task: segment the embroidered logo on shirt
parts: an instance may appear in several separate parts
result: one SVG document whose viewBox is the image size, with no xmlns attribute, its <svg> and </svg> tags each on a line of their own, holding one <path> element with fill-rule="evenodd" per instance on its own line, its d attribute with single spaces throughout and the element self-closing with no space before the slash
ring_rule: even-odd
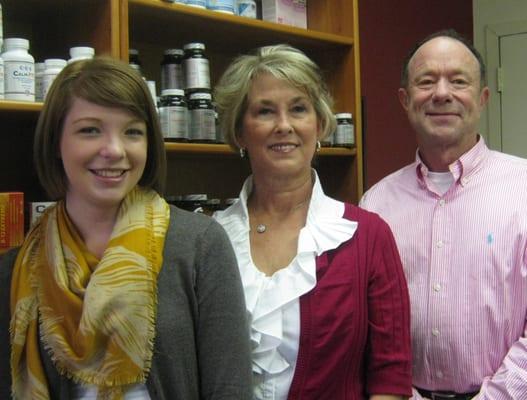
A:
<svg viewBox="0 0 527 400">
<path fill-rule="evenodd" d="M 494 240 L 493 234 L 491 233 L 490 232 L 487 236 L 486 240 L 488 244 L 492 244 Z"/>
</svg>

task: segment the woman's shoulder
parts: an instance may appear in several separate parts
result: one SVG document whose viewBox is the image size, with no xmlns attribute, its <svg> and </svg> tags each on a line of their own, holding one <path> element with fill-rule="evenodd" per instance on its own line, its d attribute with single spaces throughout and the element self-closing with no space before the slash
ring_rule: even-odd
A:
<svg viewBox="0 0 527 400">
<path fill-rule="evenodd" d="M 183 234 L 188 238 L 200 235 L 207 231 L 211 230 L 213 231 L 222 230 L 221 225 L 211 217 L 202 213 L 188 211 L 171 205 L 170 208 L 170 221 L 168 233 L 179 235 Z"/>
<path fill-rule="evenodd" d="M 365 222 L 378 225 L 378 224 L 383 225 L 385 224 L 385 221 L 381 218 L 379 214 L 365 209 L 350 203 L 345 203 L 344 219 L 345 218 L 359 222 Z"/>
<path fill-rule="evenodd" d="M 393 236 L 391 229 L 386 221 L 378 214 L 349 203 L 345 203 L 344 219 L 345 218 L 358 222 L 357 230 L 357 234 L 366 237 L 389 237 Z"/>
</svg>

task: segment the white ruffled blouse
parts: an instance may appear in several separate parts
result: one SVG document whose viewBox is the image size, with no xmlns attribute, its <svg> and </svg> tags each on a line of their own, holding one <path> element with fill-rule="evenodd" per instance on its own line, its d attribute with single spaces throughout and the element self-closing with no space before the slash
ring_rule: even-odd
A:
<svg viewBox="0 0 527 400">
<path fill-rule="evenodd" d="M 247 178 L 242 188 L 239 200 L 226 210 L 214 213 L 214 218 L 224 227 L 230 238 L 236 254 L 245 294 L 246 305 L 251 321 L 252 362 L 253 374 L 255 378 L 255 398 L 286 399 L 294 373 L 298 351 L 300 332 L 299 298 L 314 288 L 317 282 L 315 257 L 338 246 L 352 237 L 357 227 L 357 223 L 343 218 L 344 204 L 325 195 L 320 184 L 317 174 L 313 169 L 314 184 L 306 222 L 299 235 L 297 255 L 287 267 L 276 272 L 271 276 L 267 276 L 256 267 L 251 256 L 249 232 L 250 228 L 247 206 L 247 200 L 252 190 L 252 177 Z"/>
</svg>

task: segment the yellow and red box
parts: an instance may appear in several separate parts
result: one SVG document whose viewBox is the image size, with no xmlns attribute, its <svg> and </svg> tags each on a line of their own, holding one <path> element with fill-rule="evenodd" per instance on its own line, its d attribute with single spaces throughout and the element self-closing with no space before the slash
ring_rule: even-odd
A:
<svg viewBox="0 0 527 400">
<path fill-rule="evenodd" d="M 0 253 L 12 247 L 20 246 L 24 239 L 24 194 L 20 192 L 4 192 L 0 194 Z"/>
</svg>

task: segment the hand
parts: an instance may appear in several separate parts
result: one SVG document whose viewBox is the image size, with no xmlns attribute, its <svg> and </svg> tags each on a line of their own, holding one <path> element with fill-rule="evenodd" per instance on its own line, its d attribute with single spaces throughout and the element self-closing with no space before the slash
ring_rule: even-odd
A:
<svg viewBox="0 0 527 400">
<path fill-rule="evenodd" d="M 431 400 L 431 399 L 421 396 L 419 392 L 414 388 L 412 388 L 412 398 L 411 396 L 410 400 Z"/>
</svg>

